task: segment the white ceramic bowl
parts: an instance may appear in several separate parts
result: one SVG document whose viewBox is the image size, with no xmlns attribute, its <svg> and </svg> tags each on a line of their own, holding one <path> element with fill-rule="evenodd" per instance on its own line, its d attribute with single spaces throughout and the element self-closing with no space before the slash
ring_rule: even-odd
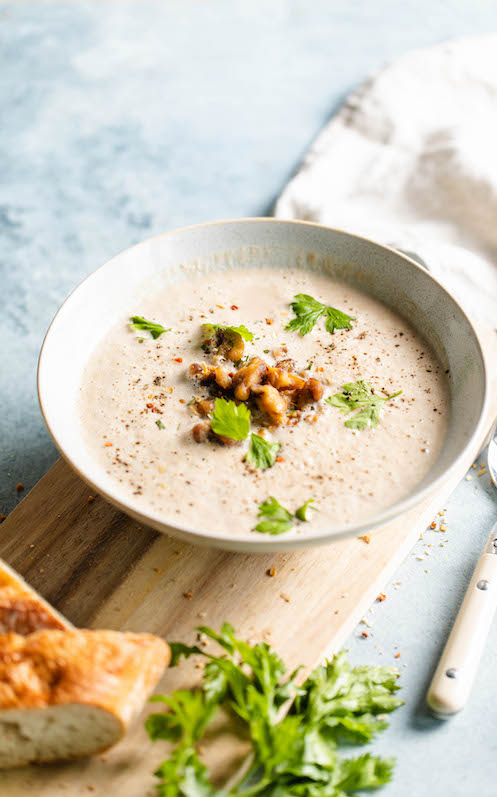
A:
<svg viewBox="0 0 497 797">
<path fill-rule="evenodd" d="M 395 251 L 354 235 L 310 223 L 267 219 L 246 219 L 205 224 L 174 231 L 148 240 L 118 255 L 101 267 L 77 287 L 60 309 L 49 328 L 40 355 L 38 375 L 39 400 L 46 424 L 58 449 L 80 476 L 97 492 L 144 524 L 190 541 L 241 551 L 264 551 L 285 550 L 330 542 L 347 535 L 363 532 L 411 508 L 446 477 L 479 432 L 485 407 L 487 387 L 484 359 L 475 330 L 459 305 L 435 279 L 418 264 Z M 421 484 L 416 484 L 407 498 L 368 520 L 352 526 L 332 527 L 327 533 L 283 536 L 249 535 L 233 538 L 221 533 L 214 534 L 176 524 L 173 507 L 169 517 L 139 507 L 94 460 L 83 439 L 77 407 L 78 392 L 83 369 L 92 351 L 118 319 L 129 314 L 145 291 L 143 283 L 153 284 L 154 275 L 166 273 L 172 283 L 185 278 L 185 266 L 216 269 L 244 267 L 252 262 L 269 268 L 289 265 L 309 269 L 319 268 L 338 278 L 347 280 L 375 296 L 407 318 L 431 343 L 445 368 L 450 370 L 451 415 L 447 437 L 439 458 Z"/>
</svg>

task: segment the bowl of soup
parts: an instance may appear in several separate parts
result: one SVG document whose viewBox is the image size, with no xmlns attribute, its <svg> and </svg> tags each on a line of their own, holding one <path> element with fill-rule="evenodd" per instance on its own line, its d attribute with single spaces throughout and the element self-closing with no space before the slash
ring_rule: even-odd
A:
<svg viewBox="0 0 497 797">
<path fill-rule="evenodd" d="M 408 510 L 439 486 L 478 436 L 486 403 L 486 373 L 481 347 L 472 324 L 454 298 L 419 264 L 396 251 L 351 234 L 310 223 L 267 219 L 246 219 L 198 225 L 157 236 L 119 254 L 88 277 L 68 298 L 51 323 L 40 354 L 38 378 L 39 399 L 45 422 L 60 453 L 93 490 L 144 524 L 189 541 L 242 551 L 286 550 L 324 543 L 366 531 Z"/>
</svg>

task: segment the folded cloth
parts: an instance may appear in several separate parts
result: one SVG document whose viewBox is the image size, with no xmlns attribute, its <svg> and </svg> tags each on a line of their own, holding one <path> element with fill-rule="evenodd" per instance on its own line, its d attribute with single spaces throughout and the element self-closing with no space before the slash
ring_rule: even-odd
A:
<svg viewBox="0 0 497 797">
<path fill-rule="evenodd" d="M 497 34 L 480 37 L 460 39 L 436 47 L 410 52 L 376 74 L 352 95 L 315 141 L 297 172 L 276 203 L 275 216 L 311 220 L 366 236 L 420 256 L 473 317 L 497 327 Z"/>
</svg>

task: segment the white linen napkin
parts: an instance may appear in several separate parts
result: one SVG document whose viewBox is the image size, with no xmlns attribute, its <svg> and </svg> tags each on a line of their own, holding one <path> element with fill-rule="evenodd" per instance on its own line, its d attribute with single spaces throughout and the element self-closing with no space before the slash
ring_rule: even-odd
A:
<svg viewBox="0 0 497 797">
<path fill-rule="evenodd" d="M 275 216 L 311 220 L 357 233 L 414 253 L 421 257 L 474 318 L 497 327 L 497 34 L 461 39 L 435 47 L 408 53 L 377 73 L 352 95 L 315 141 L 297 172 L 276 203 Z"/>
</svg>

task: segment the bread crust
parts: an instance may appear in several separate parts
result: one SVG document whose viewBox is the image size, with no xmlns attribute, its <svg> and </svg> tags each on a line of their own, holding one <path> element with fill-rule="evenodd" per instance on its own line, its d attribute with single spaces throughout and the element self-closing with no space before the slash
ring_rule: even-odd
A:
<svg viewBox="0 0 497 797">
<path fill-rule="evenodd" d="M 114 713 L 126 724 L 156 684 L 170 660 L 169 646 L 154 635 L 104 630 L 58 630 L 48 629 L 33 633 L 26 637 L 13 633 L 0 635 L 0 709 L 41 707 L 74 703 L 97 705 Z"/>
<path fill-rule="evenodd" d="M 0 634 L 12 632 L 24 635 L 46 628 L 59 629 L 73 628 L 71 624 L 26 583 L 21 577 L 0 559 Z"/>
</svg>

